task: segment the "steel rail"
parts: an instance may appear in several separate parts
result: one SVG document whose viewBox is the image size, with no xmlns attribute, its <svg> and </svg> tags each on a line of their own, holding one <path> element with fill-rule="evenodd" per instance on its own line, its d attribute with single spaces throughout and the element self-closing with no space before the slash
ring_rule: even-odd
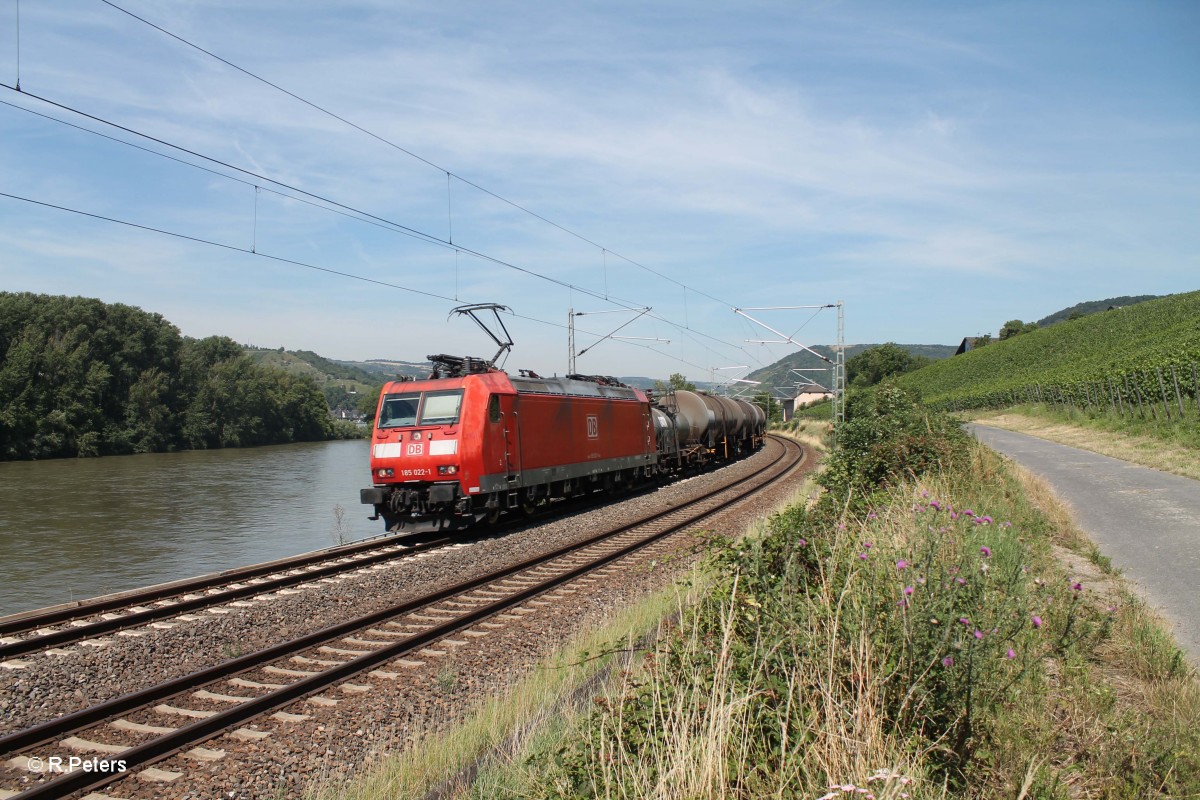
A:
<svg viewBox="0 0 1200 800">
<path fill-rule="evenodd" d="M 387 534 L 351 544 L 236 568 L 80 601 L 0 617 L 0 637 L 27 634 L 31 638 L 6 644 L 0 643 L 0 661 L 39 650 L 171 617 L 176 614 L 293 585 L 307 577 L 320 578 L 428 549 L 426 543 L 447 544 L 451 538 L 429 539 L 440 531 L 425 531 L 409 534 Z M 121 620 L 105 620 L 63 631 L 38 635 L 34 633 L 38 629 L 118 610 L 154 602 L 288 570 L 300 569 L 323 562 L 355 557 L 377 549 L 388 550 L 398 545 L 421 549 L 389 552 L 385 558 L 361 558 L 324 571 L 312 570 L 296 581 L 279 580 L 211 595 L 212 602 L 186 601 L 163 607 L 166 611 L 133 612 L 122 616 Z M 503 522 L 478 532 L 480 538 L 501 534 L 527 521 L 520 519 Z M 561 511 L 588 509 L 606 501 L 587 496 L 570 500 L 570 509 L 564 507 Z"/>
<path fill-rule="evenodd" d="M 784 446 L 779 456 L 760 471 L 692 499 L 684 506 L 654 513 L 624 525 L 479 578 L 472 579 L 413 600 L 196 672 L 0 738 L 0 753 L 10 754 L 51 742 L 66 733 L 90 727 L 116 715 L 166 699 L 356 631 L 498 581 L 675 515 L 687 508 L 760 478 L 787 457 L 790 447 L 800 451 L 800 457 L 729 502 L 747 497 L 787 475 L 803 458 L 803 451 L 792 441 L 777 439 Z M 148 765 L 204 741 L 244 721 L 317 692 L 348 677 L 409 652 L 621 558 L 720 511 L 728 502 L 673 522 L 657 532 L 503 598 L 460 615 L 454 619 L 261 696 L 243 702 L 236 707 L 185 726 L 113 756 L 126 762 L 127 770 Z M 69 792 L 95 788 L 122 778 L 125 773 L 101 774 L 76 770 L 15 795 L 14 800 L 65 796 Z"/>
<path fill-rule="evenodd" d="M 448 544 L 452 538 L 422 541 L 403 550 L 389 550 L 361 557 L 349 562 L 337 562 L 296 574 L 287 574 L 275 579 L 236 588 L 225 588 L 216 593 L 190 599 L 181 599 L 171 604 L 126 614 L 110 619 L 101 619 L 79 626 L 67 628 L 0 645 L 0 661 L 39 650 L 92 638 L 116 631 L 145 624 L 191 611 L 280 589 L 382 562 L 404 558 Z"/>
<path fill-rule="evenodd" d="M 252 579 L 280 571 L 300 568 L 343 557 L 351 557 L 370 550 L 405 544 L 411 539 L 404 537 L 377 537 L 347 545 L 243 567 L 239 567 L 148 587 L 52 607 L 44 611 L 37 610 L 9 615 L 0 619 L 0 635 L 22 633 L 42 627 L 139 604 L 149 603 L 187 593 L 204 590 L 226 583 Z M 412 537 L 414 544 L 420 544 L 419 534 Z"/>
</svg>

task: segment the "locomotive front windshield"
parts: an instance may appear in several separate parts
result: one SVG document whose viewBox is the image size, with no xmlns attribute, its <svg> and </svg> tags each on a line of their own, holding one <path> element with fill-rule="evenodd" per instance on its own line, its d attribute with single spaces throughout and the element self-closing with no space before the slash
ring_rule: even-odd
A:
<svg viewBox="0 0 1200 800">
<path fill-rule="evenodd" d="M 461 389 L 450 391 L 426 392 L 420 415 L 421 424 L 452 424 L 457 422 L 463 393 Z"/>
<path fill-rule="evenodd" d="M 452 424 L 457 423 L 463 393 L 461 389 L 440 391 L 403 393 L 386 395 L 380 410 L 379 421 L 379 428 L 409 427 L 418 424 L 418 418 L 421 425 Z"/>
</svg>

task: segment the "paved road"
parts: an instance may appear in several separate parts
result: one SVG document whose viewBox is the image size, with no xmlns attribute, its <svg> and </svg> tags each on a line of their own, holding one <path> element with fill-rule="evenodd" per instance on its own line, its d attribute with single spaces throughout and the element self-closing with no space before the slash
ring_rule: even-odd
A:
<svg viewBox="0 0 1200 800">
<path fill-rule="evenodd" d="M 1196 664 L 1200 664 L 1200 482 L 1023 434 L 971 423 L 968 428 L 979 440 L 1046 479 L 1071 507 L 1081 528 L 1127 577 L 1137 582 L 1148 602 L 1157 607 L 1173 625 L 1178 642 Z"/>
</svg>

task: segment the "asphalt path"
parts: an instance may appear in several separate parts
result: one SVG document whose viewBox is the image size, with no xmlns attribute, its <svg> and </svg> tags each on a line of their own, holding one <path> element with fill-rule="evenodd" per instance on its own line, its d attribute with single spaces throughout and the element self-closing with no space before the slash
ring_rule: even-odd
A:
<svg viewBox="0 0 1200 800">
<path fill-rule="evenodd" d="M 1133 580 L 1145 598 L 1170 621 L 1178 642 L 1194 663 L 1200 664 L 1200 482 L 1028 435 L 972 423 L 966 427 L 980 441 L 1044 478 L 1070 506 L 1078 525 L 1125 576 Z"/>
</svg>

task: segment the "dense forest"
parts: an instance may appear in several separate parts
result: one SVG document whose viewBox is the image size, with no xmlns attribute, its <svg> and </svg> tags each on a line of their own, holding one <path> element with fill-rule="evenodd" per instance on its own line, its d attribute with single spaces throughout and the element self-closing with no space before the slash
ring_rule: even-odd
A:
<svg viewBox="0 0 1200 800">
<path fill-rule="evenodd" d="M 160 315 L 122 304 L 107 304 L 96 299 L 0 292 L 0 460 L 85 456 L 259 445 L 334 438 L 342 432 L 331 419 L 324 396 L 312 380 L 255 365 L 236 342 L 226 337 L 188 338 Z"/>
<path fill-rule="evenodd" d="M 1114 308 L 1121 308 L 1161 298 L 1163 296 L 1149 295 L 1123 296 L 1100 300 L 1083 302 L 1056 312 L 1038 321 L 1036 326 L 1043 328 L 1058 323 Z"/>
</svg>

